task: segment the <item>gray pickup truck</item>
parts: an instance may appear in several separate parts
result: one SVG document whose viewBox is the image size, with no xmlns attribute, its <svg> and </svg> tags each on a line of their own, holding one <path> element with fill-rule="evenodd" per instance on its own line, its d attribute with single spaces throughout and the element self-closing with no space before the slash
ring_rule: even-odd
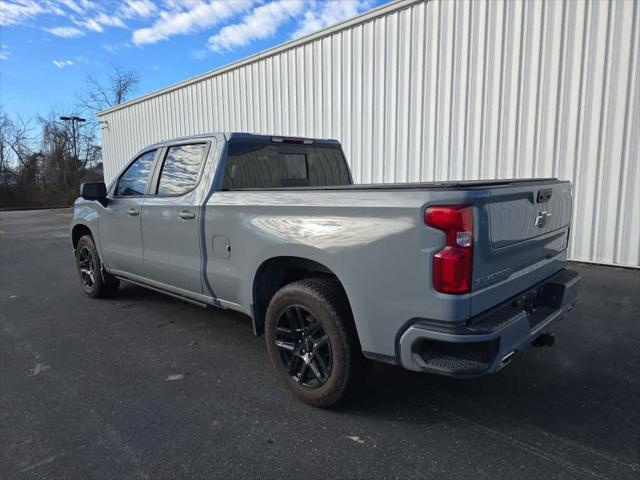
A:
<svg viewBox="0 0 640 480">
<path fill-rule="evenodd" d="M 114 293 L 121 279 L 199 304 L 237 310 L 250 316 L 256 336 L 264 333 L 271 361 L 282 380 L 301 400 L 316 406 L 329 406 L 340 400 L 364 378 L 370 359 L 399 365 L 412 370 L 459 377 L 472 377 L 497 371 L 528 345 L 552 344 L 551 324 L 565 316 L 576 302 L 579 275 L 565 267 L 572 204 L 570 182 L 549 179 L 366 185 L 355 185 L 338 141 L 226 133 L 183 138 L 151 145 L 135 156 L 108 187 L 103 183 L 84 183 L 75 207 L 71 236 L 83 292 L 96 298 Z"/>
</svg>

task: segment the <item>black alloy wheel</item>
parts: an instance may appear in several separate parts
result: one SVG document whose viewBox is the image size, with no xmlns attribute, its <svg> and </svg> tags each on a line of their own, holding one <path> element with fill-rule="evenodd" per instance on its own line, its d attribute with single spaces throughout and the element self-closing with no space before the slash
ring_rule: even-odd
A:
<svg viewBox="0 0 640 480">
<path fill-rule="evenodd" d="M 77 267 L 83 292 L 91 297 L 98 298 L 112 295 L 118 288 L 119 284 L 119 280 L 103 271 L 101 260 L 92 237 L 89 235 L 84 235 L 79 240 L 76 246 L 75 253 Z"/>
<path fill-rule="evenodd" d="M 91 250 L 87 245 L 84 245 L 79 249 L 77 254 L 78 258 L 79 271 L 83 287 L 87 290 L 92 290 L 96 282 L 96 264 L 95 259 Z"/>
<path fill-rule="evenodd" d="M 322 325 L 311 313 L 308 309 L 301 305 L 290 305 L 281 312 L 276 323 L 275 338 L 274 342 L 279 351 L 279 357 L 291 377 L 299 384 L 305 387 L 316 388 L 324 385 L 331 373 L 332 367 L 332 353 L 330 340 Z"/>
</svg>

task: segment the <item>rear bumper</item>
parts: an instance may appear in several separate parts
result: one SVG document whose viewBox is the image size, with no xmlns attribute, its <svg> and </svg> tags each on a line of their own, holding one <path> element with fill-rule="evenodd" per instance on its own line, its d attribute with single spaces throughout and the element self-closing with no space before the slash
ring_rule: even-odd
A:
<svg viewBox="0 0 640 480">
<path fill-rule="evenodd" d="M 437 325 L 425 319 L 416 319 L 398 336 L 397 349 L 397 360 L 407 369 L 457 377 L 472 377 L 495 372 L 507 364 L 514 353 L 526 348 L 554 322 L 563 318 L 574 307 L 580 275 L 574 271 L 565 269 L 528 290 L 473 318 L 464 325 L 452 327 Z"/>
</svg>

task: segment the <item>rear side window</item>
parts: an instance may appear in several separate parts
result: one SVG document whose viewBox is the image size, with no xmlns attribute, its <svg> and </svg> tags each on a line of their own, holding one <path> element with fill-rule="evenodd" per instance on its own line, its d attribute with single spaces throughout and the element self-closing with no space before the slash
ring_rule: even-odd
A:
<svg viewBox="0 0 640 480">
<path fill-rule="evenodd" d="M 168 149 L 160 176 L 157 195 L 167 195 L 171 196 L 182 195 L 193 189 L 197 182 L 204 155 L 206 144 L 191 144 L 187 145 L 173 146 Z"/>
<path fill-rule="evenodd" d="M 156 149 L 145 153 L 138 157 L 127 169 L 121 176 L 116 187 L 114 194 L 117 196 L 135 196 L 144 195 L 156 152 Z"/>
<path fill-rule="evenodd" d="M 223 186 L 224 190 L 295 187 L 317 186 L 346 185 L 350 183 L 349 175 L 341 149 L 327 146 L 305 145 L 279 145 L 233 142 L 228 145 L 227 159 Z"/>
</svg>

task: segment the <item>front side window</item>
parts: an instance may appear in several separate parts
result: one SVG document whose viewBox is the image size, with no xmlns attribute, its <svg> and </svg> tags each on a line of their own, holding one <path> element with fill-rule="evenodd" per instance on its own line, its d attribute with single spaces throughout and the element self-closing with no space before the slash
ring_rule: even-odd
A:
<svg viewBox="0 0 640 480">
<path fill-rule="evenodd" d="M 206 147 L 206 144 L 190 144 L 186 145 L 173 146 L 168 149 L 162 169 L 157 192 L 158 195 L 166 195 L 173 196 L 182 195 L 190 191 L 196 186 Z"/>
<path fill-rule="evenodd" d="M 156 152 L 156 149 L 143 154 L 135 160 L 121 176 L 114 192 L 116 196 L 135 196 L 144 195 Z"/>
</svg>

